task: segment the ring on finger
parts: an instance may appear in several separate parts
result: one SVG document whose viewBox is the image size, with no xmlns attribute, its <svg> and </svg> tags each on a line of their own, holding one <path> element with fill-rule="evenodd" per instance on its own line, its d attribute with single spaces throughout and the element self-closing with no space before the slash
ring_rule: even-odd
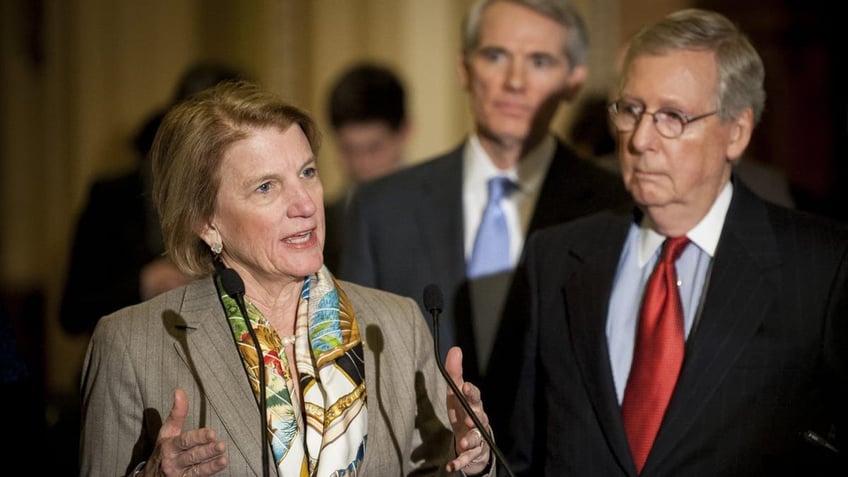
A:
<svg viewBox="0 0 848 477">
<path fill-rule="evenodd" d="M 477 438 L 478 444 L 474 447 L 482 447 L 484 440 L 481 432 L 478 428 L 474 428 L 471 432 L 475 434 Z"/>
</svg>

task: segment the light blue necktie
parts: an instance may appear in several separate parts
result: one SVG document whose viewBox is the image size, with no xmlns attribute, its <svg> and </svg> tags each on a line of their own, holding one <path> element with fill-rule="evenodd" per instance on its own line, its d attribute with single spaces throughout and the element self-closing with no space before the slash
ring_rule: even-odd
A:
<svg viewBox="0 0 848 477">
<path fill-rule="evenodd" d="M 511 269 L 509 232 L 504 212 L 500 205 L 501 199 L 509 195 L 516 186 L 508 177 L 495 177 L 488 180 L 488 200 L 475 240 L 471 258 L 467 267 L 467 274 L 469 278 L 475 278 L 505 271 Z"/>
</svg>

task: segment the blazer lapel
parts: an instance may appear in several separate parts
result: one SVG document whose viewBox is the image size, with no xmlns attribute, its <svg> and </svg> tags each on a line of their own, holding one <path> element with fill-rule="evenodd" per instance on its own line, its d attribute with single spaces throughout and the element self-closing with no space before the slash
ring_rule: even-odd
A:
<svg viewBox="0 0 848 477">
<path fill-rule="evenodd" d="M 177 352 L 196 377 L 199 389 L 230 435 L 231 443 L 230 452 L 238 451 L 257 475 L 261 475 L 262 445 L 267 445 L 259 431 L 260 415 L 256 398 L 247 382 L 246 373 L 238 353 L 235 349 L 234 340 L 217 293 L 210 279 L 197 282 L 189 287 L 179 314 L 172 315 L 177 342 L 174 346 Z M 200 426 L 204 425 L 207 413 L 201 413 Z M 179 333 L 184 334 L 184 339 L 179 339 Z"/>
<path fill-rule="evenodd" d="M 548 226 L 560 223 L 575 216 L 575 212 L 571 210 L 572 204 L 579 203 L 591 194 L 590 185 L 581 180 L 580 174 L 575 174 L 572 166 L 578 159 L 557 139 L 555 154 L 547 171 L 539 193 L 537 204 L 529 224 L 527 236 L 533 231 Z"/>
<path fill-rule="evenodd" d="M 571 149 L 557 139 L 555 152 L 541 187 L 535 209 L 529 225 L 527 236 L 535 230 L 567 221 L 612 207 L 632 204 L 623 188 L 611 192 L 609 183 L 599 181 L 596 168 L 577 156 Z"/>
<path fill-rule="evenodd" d="M 581 244 L 568 251 L 567 261 L 572 263 L 563 268 L 574 271 L 565 278 L 563 289 L 565 303 L 572 339 L 572 346 L 578 366 L 601 428 L 619 465 L 631 474 L 635 473 L 621 418 L 609 361 L 609 354 L 605 330 L 609 299 L 618 262 L 627 233 L 629 221 L 629 216 L 627 220 L 609 223 L 607 237 L 602 243 L 594 242 Z"/>
<path fill-rule="evenodd" d="M 411 252 L 424 255 L 415 259 L 418 264 L 426 265 L 424 269 L 416 271 L 422 283 L 437 283 L 453 296 L 448 297 L 448 304 L 451 308 L 442 315 L 440 330 L 440 354 L 444 357 L 450 344 L 461 344 L 465 352 L 467 369 L 477 370 L 476 352 L 473 348 L 473 329 L 468 315 L 469 307 L 467 287 L 465 283 L 465 261 L 462 196 L 463 158 L 464 143 L 444 157 L 434 160 L 431 171 L 419 187 L 418 201 L 412 205 L 419 229 L 420 245 Z"/>
<path fill-rule="evenodd" d="M 763 203 L 737 181 L 735 185 L 734 195 L 714 258 L 713 268 L 705 292 L 703 309 L 688 340 L 684 364 L 664 421 L 646 465 L 646 472 L 669 453 L 676 443 L 684 437 L 713 393 L 763 321 L 765 313 L 778 290 L 778 267 L 780 263 L 775 240 Z"/>
<path fill-rule="evenodd" d="M 465 277 L 463 216 L 462 201 L 462 155 L 463 147 L 461 146 L 444 159 L 433 165 L 436 169 L 426 182 L 421 183 L 421 199 L 413 207 L 420 229 L 420 236 L 424 238 L 421 250 L 429 255 L 429 263 L 433 264 L 432 277 L 446 276 L 452 279 L 444 283 L 456 282 L 456 277 Z"/>
</svg>

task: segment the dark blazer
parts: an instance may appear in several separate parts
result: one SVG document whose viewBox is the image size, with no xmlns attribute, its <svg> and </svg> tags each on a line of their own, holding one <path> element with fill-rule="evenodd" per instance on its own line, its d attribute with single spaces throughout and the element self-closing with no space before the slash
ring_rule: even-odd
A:
<svg viewBox="0 0 848 477">
<path fill-rule="evenodd" d="M 214 429 L 218 438 L 226 442 L 229 465 L 220 475 L 245 476 L 261 475 L 261 452 L 263 443 L 258 407 L 212 280 L 207 278 L 162 294 L 150 300 L 100 319 L 87 351 L 82 384 L 84 409 L 82 420 L 81 475 L 124 475 L 151 454 L 159 429 L 172 408 L 174 388 L 181 387 L 188 396 L 189 406 L 184 429 L 207 427 Z M 409 299 L 347 283 L 341 284 L 353 307 L 364 342 L 365 378 L 368 397 L 368 439 L 360 475 L 374 476 L 445 475 L 445 463 L 455 455 L 445 402 L 446 384 L 436 367 L 430 336 L 417 306 Z M 269 462 L 272 475 L 277 475 L 273 462 Z"/>
<path fill-rule="evenodd" d="M 337 273 L 340 266 L 340 258 L 343 242 L 345 217 L 347 212 L 346 196 L 341 198 L 331 203 L 325 205 L 325 240 L 323 250 L 324 265 L 333 273 Z"/>
<path fill-rule="evenodd" d="M 498 436 L 505 430 L 501 423 L 511 411 L 513 386 L 505 386 L 507 379 L 516 375 L 514 353 L 524 325 L 499 327 L 488 369 L 497 371 L 497 379 L 480 381 L 471 321 L 471 310 L 466 273 L 462 196 L 464 142 L 449 153 L 377 180 L 360 188 L 352 199 L 345 239 L 340 276 L 347 280 L 415 298 L 426 314 L 422 301 L 422 291 L 430 283 L 438 284 L 444 294 L 444 307 L 440 324 L 440 351 L 443 357 L 449 347 L 458 344 L 463 348 L 465 377 L 481 386 L 487 411 Z M 529 226 L 530 231 L 565 221 L 629 201 L 620 179 L 580 158 L 561 142 L 557 142 L 555 154 L 543 183 L 538 202 Z M 521 291 L 525 287 L 511 287 Z"/>
<path fill-rule="evenodd" d="M 717 247 L 700 315 L 687 341 L 684 364 L 664 420 L 641 476 L 773 476 L 848 475 L 848 468 L 839 455 L 804 441 L 802 433 L 809 430 L 832 439 L 846 453 L 846 406 L 848 382 L 848 228 L 767 203 L 736 180 L 733 197 Z M 606 212 L 537 233 L 528 243 L 526 263 L 531 290 L 530 319 L 512 434 L 516 436 L 510 455 L 515 469 L 533 469 L 525 475 L 636 476 L 617 403 L 605 335 L 606 315 L 617 264 L 633 215 Z"/>
<path fill-rule="evenodd" d="M 97 181 L 91 187 L 86 205 L 80 215 L 76 226 L 60 308 L 60 322 L 64 330 L 71 333 L 91 333 L 100 317 L 141 301 L 140 274 L 142 267 L 160 256 L 164 251 L 158 222 L 141 167 L 149 167 L 148 163 L 124 175 Z"/>
</svg>

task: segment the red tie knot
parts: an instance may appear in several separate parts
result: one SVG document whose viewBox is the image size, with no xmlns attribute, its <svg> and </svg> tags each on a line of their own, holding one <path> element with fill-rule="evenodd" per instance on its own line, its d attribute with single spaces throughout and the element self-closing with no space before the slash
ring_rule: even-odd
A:
<svg viewBox="0 0 848 477">
<path fill-rule="evenodd" d="M 674 263 L 680 256 L 691 241 L 685 235 L 678 237 L 669 237 L 664 241 L 660 260 L 667 263 Z"/>
</svg>

